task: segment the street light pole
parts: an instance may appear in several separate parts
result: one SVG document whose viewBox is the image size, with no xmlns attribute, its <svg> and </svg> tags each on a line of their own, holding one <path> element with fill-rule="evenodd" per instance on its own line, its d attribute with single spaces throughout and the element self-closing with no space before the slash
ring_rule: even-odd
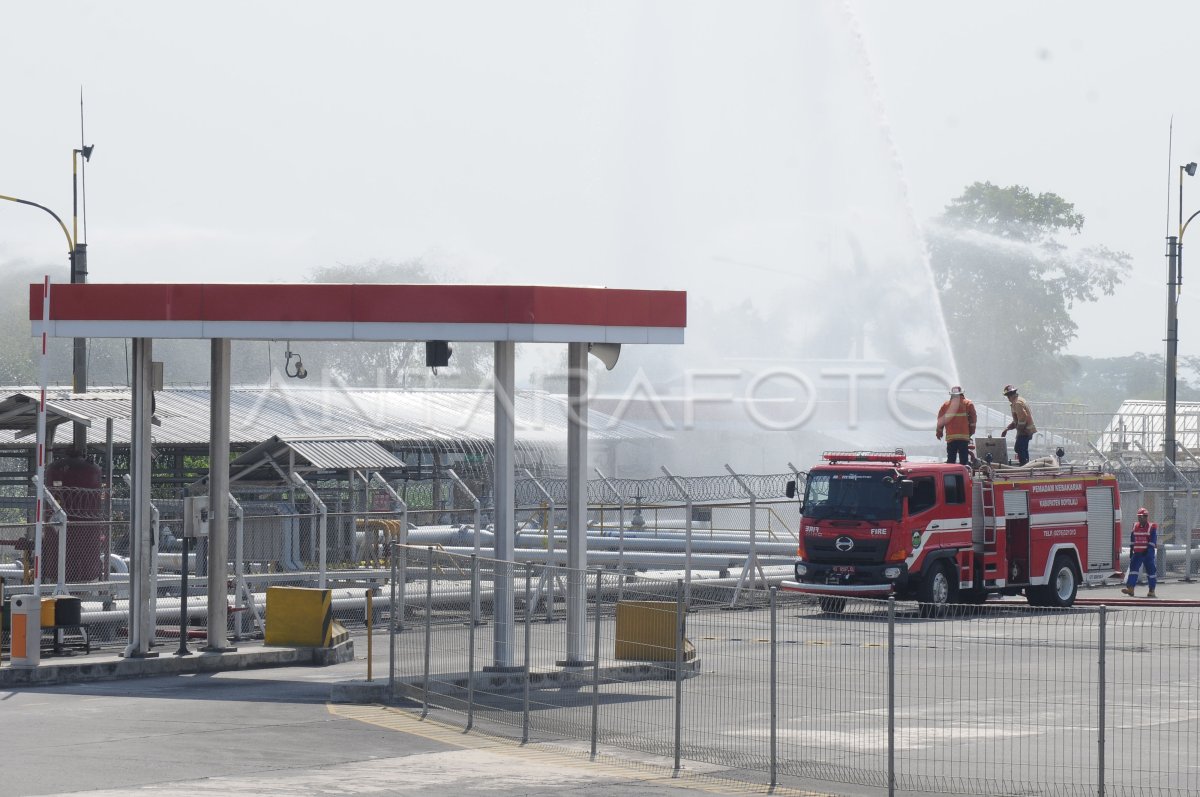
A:
<svg viewBox="0 0 1200 797">
<path fill-rule="evenodd" d="M 47 207 L 31 201 L 0 194 L 0 199 L 39 208 L 52 216 L 63 231 L 68 243 L 68 254 L 70 266 L 70 283 L 75 284 L 87 283 L 87 244 L 79 243 L 78 228 L 78 155 L 82 154 L 85 162 L 90 161 L 94 146 L 84 145 L 72 151 L 73 171 L 73 227 L 69 231 L 61 218 Z M 74 393 L 86 393 L 87 377 L 87 359 L 86 338 L 75 338 L 73 344 L 72 377 Z M 76 422 L 73 426 L 73 440 L 77 456 L 86 456 L 87 426 Z"/>
<path fill-rule="evenodd" d="M 1183 219 L 1183 175 L 1195 176 L 1198 163 L 1190 162 L 1179 167 L 1179 202 L 1178 207 L 1179 227 L 1177 236 L 1168 236 L 1167 326 L 1166 397 L 1164 440 L 1164 471 L 1167 479 L 1173 479 L 1177 450 L 1176 430 L 1177 398 L 1178 303 L 1182 280 L 1182 253 L 1183 235 L 1194 214 L 1185 223 Z"/>
<path fill-rule="evenodd" d="M 1179 236 L 1167 236 L 1167 255 L 1168 259 L 1166 353 L 1166 395 L 1164 449 L 1165 464 L 1164 469 L 1168 480 L 1171 476 L 1171 465 L 1175 463 L 1177 446 L 1176 441 L 1177 358 L 1178 336 L 1177 302 L 1178 280 L 1181 249 Z"/>
<path fill-rule="evenodd" d="M 53 217 L 63 231 L 68 243 L 68 253 L 69 257 L 73 251 L 74 247 L 70 232 L 59 216 L 47 207 L 31 201 L 4 195 L 0 195 L 0 200 L 6 200 L 38 208 L 44 211 Z"/>
<path fill-rule="evenodd" d="M 1194 161 L 1179 167 L 1179 201 L 1178 205 L 1179 225 L 1177 236 L 1168 236 L 1168 264 L 1166 394 L 1164 437 L 1164 477 L 1169 488 L 1169 501 L 1163 518 L 1165 530 L 1173 541 L 1178 541 L 1175 495 L 1177 440 L 1177 370 L 1178 334 L 1178 301 L 1182 280 L 1182 248 L 1183 236 L 1187 225 L 1196 214 L 1189 218 L 1186 224 L 1183 219 L 1183 175 L 1194 176 L 1198 167 Z"/>
</svg>

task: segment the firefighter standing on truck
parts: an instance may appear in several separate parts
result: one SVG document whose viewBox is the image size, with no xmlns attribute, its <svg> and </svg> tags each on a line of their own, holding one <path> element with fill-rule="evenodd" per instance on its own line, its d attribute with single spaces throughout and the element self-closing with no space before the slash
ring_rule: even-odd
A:
<svg viewBox="0 0 1200 797">
<path fill-rule="evenodd" d="M 962 387 L 957 385 L 950 388 L 950 397 L 941 407 L 938 413 L 936 429 L 936 437 L 940 440 L 945 434 L 948 465 L 957 461 L 963 465 L 969 465 L 969 445 L 976 429 L 977 415 L 973 403 L 965 397 Z"/>
<path fill-rule="evenodd" d="M 1156 578 L 1156 564 L 1155 560 L 1157 541 L 1157 525 L 1148 523 L 1148 509 L 1140 508 L 1137 514 L 1137 523 L 1132 527 L 1131 535 L 1129 572 L 1126 581 L 1126 585 L 1120 592 L 1130 596 L 1135 594 L 1135 587 L 1141 568 L 1145 567 L 1149 585 L 1148 598 L 1155 598 Z"/>
<path fill-rule="evenodd" d="M 1003 392 L 1010 402 L 1013 420 L 1001 433 L 1002 437 L 1006 435 L 1008 430 L 1016 430 L 1014 449 L 1017 456 L 1019 465 L 1026 465 L 1029 461 L 1029 444 L 1033 436 L 1037 431 L 1031 411 L 1025 399 L 1019 397 L 1017 388 L 1010 383 L 1004 387 Z"/>
</svg>

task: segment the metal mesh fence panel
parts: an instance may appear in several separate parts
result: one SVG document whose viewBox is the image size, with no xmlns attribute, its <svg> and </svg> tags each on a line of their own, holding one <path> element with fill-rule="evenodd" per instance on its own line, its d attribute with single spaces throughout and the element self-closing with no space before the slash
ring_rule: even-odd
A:
<svg viewBox="0 0 1200 797">
<path fill-rule="evenodd" d="M 1136 513 L 1141 506 L 1147 508 L 1151 521 L 1157 524 L 1159 549 L 1157 564 L 1159 577 L 1194 577 L 1200 573 L 1200 486 L 1172 490 L 1156 488 L 1121 489 L 1121 513 L 1123 533 L 1122 547 L 1127 549 L 1129 542 L 1129 530 L 1136 521 Z M 1128 550 L 1122 556 L 1123 565 L 1128 566 Z"/>
<path fill-rule="evenodd" d="M 780 777 L 799 784 L 842 784 L 913 792 L 989 795 L 1092 795 L 1111 794 L 1200 794 L 1200 771 L 1193 762 L 1200 747 L 1200 700 L 1192 694 L 1200 674 L 1200 611 L 1090 607 L 1065 610 L 1035 608 L 1013 601 L 921 611 L 916 604 L 778 593 L 773 627 L 770 591 L 757 586 L 618 574 L 587 572 L 585 627 L 571 627 L 564 611 L 570 593 L 566 567 L 501 563 L 479 558 L 480 624 L 472 623 L 471 558 L 410 548 L 402 633 L 397 633 L 398 692 L 436 711 L 451 711 L 462 724 L 521 740 L 574 739 Z M 512 622 L 503 630 L 494 618 L 498 583 L 511 584 Z"/>
<path fill-rule="evenodd" d="M 780 771 L 789 775 L 835 782 L 882 786 L 887 784 L 887 603 L 831 599 L 826 613 L 809 597 L 781 592 L 778 611 L 778 678 Z"/>
<path fill-rule="evenodd" d="M 1099 627 L 1094 612 L 1033 609 L 1018 603 L 992 607 L 951 606 L 939 617 L 923 618 L 905 612 L 897 617 L 895 640 L 896 684 L 897 785 L 974 794 L 1096 794 L 1097 777 Z"/>
<path fill-rule="evenodd" d="M 1138 795 L 1145 794 L 1200 795 L 1200 698 L 1196 686 L 1200 681 L 1200 611 L 1161 609 L 1114 609 L 1107 615 L 1107 779 L 1109 795 Z"/>
<path fill-rule="evenodd" d="M 602 578 L 610 587 L 605 591 L 600 623 L 600 668 L 597 732 L 597 743 L 614 745 L 668 758 L 674 751 L 675 705 L 675 651 L 676 623 L 682 608 L 682 587 L 676 579 L 641 579 L 621 586 L 616 576 L 609 574 Z M 696 658 L 685 649 L 683 655 L 685 668 Z M 620 608 L 614 587 L 618 587 L 623 595 Z M 622 673 L 623 665 L 631 669 Z"/>
<path fill-rule="evenodd" d="M 770 697 L 769 648 L 771 643 L 767 591 L 742 589 L 736 608 L 732 607 L 736 587 L 710 586 L 693 583 L 688 591 L 687 639 L 695 648 L 698 673 L 683 684 L 681 754 L 684 758 L 748 769 L 765 770 L 769 762 Z"/>
</svg>

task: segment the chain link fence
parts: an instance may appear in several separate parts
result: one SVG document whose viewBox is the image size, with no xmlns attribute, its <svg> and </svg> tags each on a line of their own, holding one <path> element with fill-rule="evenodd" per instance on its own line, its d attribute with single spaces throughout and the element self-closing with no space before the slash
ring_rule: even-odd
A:
<svg viewBox="0 0 1200 797">
<path fill-rule="evenodd" d="M 1121 489 L 1121 516 L 1123 535 L 1122 546 L 1127 548 L 1129 544 L 1129 531 L 1135 523 L 1137 510 L 1143 507 L 1148 509 L 1150 520 L 1158 525 L 1158 543 L 1157 568 L 1160 579 L 1176 577 L 1190 580 L 1200 573 L 1200 488 L 1192 490 L 1157 488 L 1127 489 Z M 1128 567 L 1128 556 L 1123 554 L 1122 567 Z"/>
<path fill-rule="evenodd" d="M 228 549 L 229 634 L 234 641 L 262 636 L 266 590 L 273 585 L 316 586 L 323 583 L 333 589 L 334 617 L 349 627 L 361 627 L 366 617 L 365 591 L 378 596 L 388 587 L 386 548 L 409 534 L 457 553 L 493 548 L 491 506 L 483 506 L 478 515 L 468 496 L 445 480 L 396 484 L 395 492 L 408 507 L 405 513 L 385 490 L 350 489 L 346 482 L 313 483 L 310 492 L 286 484 L 234 484 L 231 492 Z M 744 490 L 729 477 L 680 479 L 697 496 L 689 514 L 676 486 L 664 479 L 591 483 L 594 491 L 628 490 L 634 498 L 674 489 L 674 495 L 660 503 L 632 501 L 627 507 L 603 498 L 587 510 L 590 555 L 627 574 L 665 568 L 723 577 L 737 576 L 750 554 L 750 537 L 757 539 L 754 559 L 787 566 L 794 555 L 798 512 L 796 502 L 769 497 L 776 486 L 781 493 L 784 477 L 745 477 L 754 490 L 771 483 L 753 514 L 749 513 Z M 117 479 L 112 490 L 56 486 L 47 492 L 65 511 L 45 521 L 41 559 L 43 595 L 68 594 L 80 598 L 88 649 L 122 649 L 129 640 L 130 498 L 128 480 Z M 176 647 L 181 634 L 197 644 L 207 639 L 208 539 L 191 540 L 185 557 L 183 536 L 184 490 L 161 485 L 152 491 L 150 525 L 154 541 L 151 607 L 155 647 Z M 566 562 L 566 500 L 554 507 L 540 491 L 517 510 L 517 548 L 542 552 L 552 564 Z M 0 573 L 10 593 L 32 590 L 34 524 L 13 524 L 0 533 Z M 541 605 L 553 615 L 556 601 L 542 599 Z M 543 580 L 539 588 L 543 597 L 551 588 Z M 562 480 L 549 489 L 566 489 Z"/>
</svg>

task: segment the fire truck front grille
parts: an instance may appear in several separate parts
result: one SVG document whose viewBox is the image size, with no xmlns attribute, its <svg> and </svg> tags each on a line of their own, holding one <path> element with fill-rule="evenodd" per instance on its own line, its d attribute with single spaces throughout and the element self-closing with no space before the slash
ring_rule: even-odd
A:
<svg viewBox="0 0 1200 797">
<path fill-rule="evenodd" d="M 885 539 L 853 539 L 853 547 L 848 551 L 839 550 L 834 539 L 817 539 L 809 538 L 804 541 L 808 560 L 816 564 L 830 563 L 835 564 L 855 563 L 872 564 L 883 564 L 889 542 Z"/>
</svg>

